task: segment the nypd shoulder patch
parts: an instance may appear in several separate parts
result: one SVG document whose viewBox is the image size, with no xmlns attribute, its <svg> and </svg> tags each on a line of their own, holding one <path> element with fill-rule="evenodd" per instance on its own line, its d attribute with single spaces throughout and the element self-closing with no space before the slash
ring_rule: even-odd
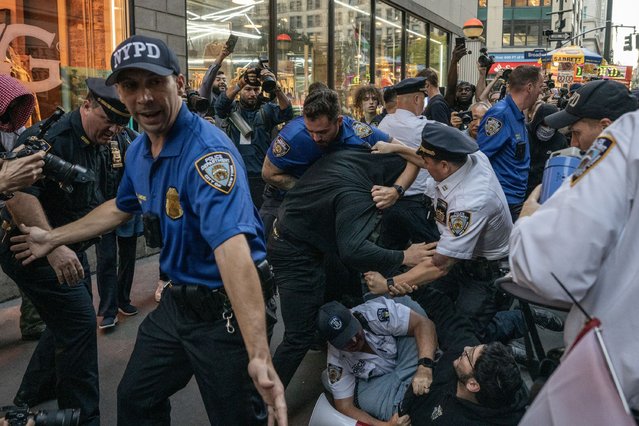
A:
<svg viewBox="0 0 639 426">
<path fill-rule="evenodd" d="M 363 123 L 356 121 L 352 122 L 352 127 L 356 135 L 361 138 L 365 138 L 373 133 L 373 131 L 371 127 Z"/>
<path fill-rule="evenodd" d="M 276 158 L 277 157 L 282 157 L 286 155 L 290 150 L 290 146 L 281 136 L 277 136 L 277 137 L 273 143 L 272 151 Z"/>
<path fill-rule="evenodd" d="M 466 211 L 458 211 L 456 212 L 450 212 L 448 220 L 448 226 L 453 235 L 457 237 L 462 235 L 466 232 L 471 222 L 471 213 Z"/>
<path fill-rule="evenodd" d="M 236 169 L 232 157 L 227 152 L 213 152 L 205 155 L 196 160 L 195 165 L 197 171 L 201 178 L 208 184 L 219 191 L 225 194 L 229 194 L 233 187 L 236 181 Z"/>
<path fill-rule="evenodd" d="M 494 117 L 488 117 L 484 125 L 485 132 L 487 136 L 492 136 L 496 134 L 502 129 L 503 125 L 501 121 Z"/>
<path fill-rule="evenodd" d="M 341 379 L 343 368 L 329 363 L 327 368 L 328 372 L 328 377 L 330 384 L 334 384 Z"/>
<path fill-rule="evenodd" d="M 595 140 L 595 141 L 583 157 L 579 165 L 575 170 L 571 177 L 571 187 L 575 185 L 585 174 L 602 160 L 616 144 L 616 142 L 612 136 L 606 135 L 607 136 L 602 136 Z"/>
<path fill-rule="evenodd" d="M 377 316 L 379 321 L 382 322 L 388 322 L 390 319 L 390 314 L 388 308 L 379 308 L 377 311 Z"/>
</svg>

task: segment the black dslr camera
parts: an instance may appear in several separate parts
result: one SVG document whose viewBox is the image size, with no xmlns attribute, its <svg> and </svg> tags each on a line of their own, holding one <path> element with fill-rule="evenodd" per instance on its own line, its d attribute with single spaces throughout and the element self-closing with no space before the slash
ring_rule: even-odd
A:
<svg viewBox="0 0 639 426">
<path fill-rule="evenodd" d="M 34 420 L 36 426 L 75 426 L 79 425 L 80 417 L 80 409 L 43 410 L 35 412 L 31 412 L 28 407 L 19 407 L 11 406 L 9 407 L 2 407 L 0 410 L 5 412 L 5 420 L 11 426 L 25 426 L 30 419 Z"/>
<path fill-rule="evenodd" d="M 73 183 L 85 183 L 95 180 L 95 175 L 93 171 L 78 165 L 70 163 L 54 155 L 47 153 L 43 159 L 44 160 L 43 175 L 47 178 L 58 183 L 61 189 L 68 193 L 73 192 Z M 64 113 L 63 108 L 57 107 L 55 112 L 40 126 L 40 132 L 35 136 L 30 136 L 25 142 L 22 149 L 17 152 L 10 152 L 0 153 L 0 159 L 7 160 L 11 160 L 32 155 L 40 151 L 49 151 L 50 145 L 44 138 L 44 136 L 51 126 L 61 118 Z"/>
<path fill-rule="evenodd" d="M 258 71 L 258 76 L 261 81 L 263 90 L 267 93 L 272 94 L 276 90 L 277 84 L 276 80 L 272 76 L 266 75 L 268 76 L 261 76 L 260 74 L 261 70 L 265 69 L 271 71 L 268 65 L 268 58 L 258 58 L 258 65 L 256 68 Z"/>
<path fill-rule="evenodd" d="M 547 89 L 550 89 L 548 90 L 555 88 L 555 83 L 553 79 L 552 80 L 553 73 L 549 73 L 549 74 L 546 81 L 545 82 Z"/>
<path fill-rule="evenodd" d="M 462 111 L 457 114 L 460 119 L 461 119 L 464 126 L 468 126 L 473 119 L 471 110 L 466 110 L 468 111 Z"/>
<path fill-rule="evenodd" d="M 489 56 L 485 47 L 480 49 L 480 53 L 481 53 L 477 60 L 480 66 L 487 69 L 487 71 L 489 70 L 491 66 L 495 63 L 495 58 L 491 55 Z"/>
<path fill-rule="evenodd" d="M 202 114 L 206 114 L 209 108 L 209 100 L 199 95 L 199 92 L 195 90 L 188 90 L 186 94 L 186 102 L 188 109 L 192 112 Z"/>
</svg>

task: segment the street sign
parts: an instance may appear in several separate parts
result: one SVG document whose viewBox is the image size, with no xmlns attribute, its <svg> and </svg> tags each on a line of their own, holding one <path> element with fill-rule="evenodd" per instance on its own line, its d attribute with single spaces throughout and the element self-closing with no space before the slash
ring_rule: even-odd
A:
<svg viewBox="0 0 639 426">
<path fill-rule="evenodd" d="M 543 57 L 547 52 L 545 49 L 535 49 L 531 51 L 524 51 L 524 55 L 525 59 L 538 59 Z"/>
<path fill-rule="evenodd" d="M 567 40 L 571 38 L 571 33 L 559 32 L 555 32 L 549 35 L 548 36 L 548 41 L 563 41 Z"/>
</svg>

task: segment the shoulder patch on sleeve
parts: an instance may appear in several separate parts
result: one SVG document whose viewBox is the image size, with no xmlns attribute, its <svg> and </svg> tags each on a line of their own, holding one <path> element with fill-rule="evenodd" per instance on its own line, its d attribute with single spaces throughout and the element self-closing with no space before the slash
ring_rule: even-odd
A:
<svg viewBox="0 0 639 426">
<path fill-rule="evenodd" d="M 382 322 L 387 322 L 390 320 L 390 316 L 389 309 L 387 308 L 379 308 L 377 311 L 377 316 L 379 321 Z"/>
<path fill-rule="evenodd" d="M 487 136 L 493 136 L 499 132 L 502 129 L 503 125 L 501 121 L 494 117 L 489 117 L 486 121 L 484 126 L 485 132 Z"/>
<path fill-rule="evenodd" d="M 341 379 L 343 368 L 329 363 L 328 366 L 328 373 L 329 383 L 334 384 Z"/>
<path fill-rule="evenodd" d="M 466 211 L 458 211 L 449 213 L 448 226 L 450 230 L 454 236 L 458 237 L 464 234 L 468 228 L 471 222 L 471 213 Z"/>
<path fill-rule="evenodd" d="M 281 136 L 277 136 L 277 137 L 273 143 L 273 146 L 272 151 L 275 157 L 282 157 L 286 155 L 290 150 L 290 146 Z"/>
<path fill-rule="evenodd" d="M 585 174 L 602 160 L 616 144 L 616 142 L 612 136 L 606 135 L 607 136 L 602 136 L 595 140 L 595 141 L 583 157 L 579 165 L 575 170 L 571 177 L 571 187 L 575 185 Z"/>
<path fill-rule="evenodd" d="M 356 121 L 352 122 L 352 127 L 356 135 L 361 138 L 364 138 L 371 135 L 373 131 L 371 127 L 363 123 Z"/>
<path fill-rule="evenodd" d="M 229 194 L 233 187 L 236 181 L 236 169 L 232 157 L 227 152 L 213 152 L 205 155 L 196 160 L 195 165 L 197 171 L 201 178 L 208 184 L 219 191 L 225 194 Z"/>
</svg>

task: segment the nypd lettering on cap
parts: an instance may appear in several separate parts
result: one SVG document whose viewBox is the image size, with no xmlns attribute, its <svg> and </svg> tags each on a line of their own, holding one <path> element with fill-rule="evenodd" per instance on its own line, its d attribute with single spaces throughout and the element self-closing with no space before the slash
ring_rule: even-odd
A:
<svg viewBox="0 0 639 426">
<path fill-rule="evenodd" d="M 336 316 L 333 316 L 329 321 L 329 326 L 335 330 L 341 330 L 343 324 L 340 318 Z"/>
<path fill-rule="evenodd" d="M 195 162 L 196 169 L 201 178 L 208 184 L 219 191 L 225 194 L 229 194 L 233 187 L 236 181 L 236 168 L 232 158 L 227 152 L 213 152 L 205 155 Z"/>
<path fill-rule="evenodd" d="M 113 52 L 112 59 L 112 68 L 113 70 L 117 69 L 120 64 L 128 61 L 132 58 L 139 58 L 160 59 L 160 48 L 157 44 L 148 42 L 133 41 L 123 45 Z"/>
</svg>

